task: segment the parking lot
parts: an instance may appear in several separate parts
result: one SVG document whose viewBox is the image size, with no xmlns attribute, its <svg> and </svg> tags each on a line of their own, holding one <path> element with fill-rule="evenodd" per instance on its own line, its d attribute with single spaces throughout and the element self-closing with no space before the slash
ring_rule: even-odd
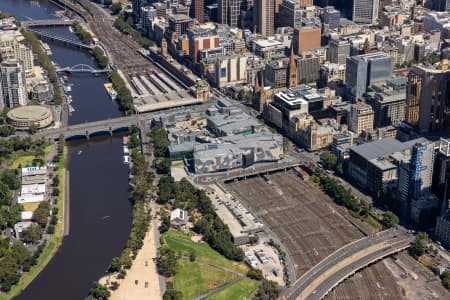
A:
<svg viewBox="0 0 450 300">
<path fill-rule="evenodd" d="M 341 215 L 332 200 L 310 182 L 300 179 L 293 170 L 285 172 L 280 172 L 233 182 L 228 185 L 239 199 L 253 211 L 259 219 L 275 233 L 288 250 L 296 266 L 298 276 L 300 276 L 335 250 L 346 244 L 363 236 L 361 232 Z M 384 265 L 375 264 L 354 276 L 354 280 L 347 280 L 336 289 L 337 293 L 335 298 L 331 293 L 329 299 L 343 299 L 342 297 L 349 299 L 401 299 L 400 290 L 392 279 L 389 272 Z M 358 276 L 362 276 L 360 281 Z"/>
</svg>

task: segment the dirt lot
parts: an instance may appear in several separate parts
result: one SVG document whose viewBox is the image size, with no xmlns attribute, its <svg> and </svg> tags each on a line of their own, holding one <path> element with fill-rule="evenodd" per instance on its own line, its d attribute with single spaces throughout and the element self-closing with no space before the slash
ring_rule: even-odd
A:
<svg viewBox="0 0 450 300">
<path fill-rule="evenodd" d="M 275 173 L 264 177 L 256 177 L 241 181 L 230 183 L 229 186 L 238 196 L 278 237 L 288 249 L 296 265 L 299 276 L 337 249 L 353 240 L 363 237 L 362 233 L 339 213 L 336 206 L 329 197 L 315 187 L 310 182 L 301 180 L 293 171 Z M 351 279 L 347 280 L 337 288 L 335 292 L 330 294 L 326 299 L 402 299 L 401 290 L 395 283 L 392 276 L 383 264 L 375 264 L 358 273 Z"/>
<path fill-rule="evenodd" d="M 406 253 L 399 253 L 394 260 L 394 258 L 389 258 L 383 261 L 384 263 L 392 273 L 396 281 L 401 288 L 407 299 L 450 299 L 450 292 L 443 287 L 438 277 L 419 263 Z"/>
</svg>

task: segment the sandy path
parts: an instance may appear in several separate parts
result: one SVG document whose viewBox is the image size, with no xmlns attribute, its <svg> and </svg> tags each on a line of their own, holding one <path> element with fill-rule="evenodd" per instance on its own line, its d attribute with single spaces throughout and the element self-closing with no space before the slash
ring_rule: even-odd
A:
<svg viewBox="0 0 450 300">
<path fill-rule="evenodd" d="M 161 291 L 159 283 L 159 279 L 156 267 L 156 263 L 152 260 L 157 256 L 157 245 L 154 239 L 154 230 L 157 230 L 157 220 L 152 219 L 151 226 L 144 240 L 144 244 L 133 263 L 132 267 L 127 273 L 125 279 L 120 280 L 120 286 L 117 291 L 112 291 L 110 300 L 158 300 L 162 299 Z M 152 212 L 155 212 L 155 208 L 152 204 Z M 145 289 L 145 282 L 148 282 L 148 287 Z M 138 280 L 138 285 L 135 284 L 135 280 Z M 102 278 L 103 282 L 106 278 Z M 148 265 L 145 266 L 146 261 Z"/>
</svg>

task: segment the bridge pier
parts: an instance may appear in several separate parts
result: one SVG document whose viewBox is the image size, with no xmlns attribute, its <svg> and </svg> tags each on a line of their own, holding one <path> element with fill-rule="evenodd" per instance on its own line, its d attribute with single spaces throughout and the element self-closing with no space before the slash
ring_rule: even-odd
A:
<svg viewBox="0 0 450 300">
<path fill-rule="evenodd" d="M 86 131 L 85 134 L 86 139 L 89 140 L 89 131 Z"/>
<path fill-rule="evenodd" d="M 109 128 L 109 135 L 112 136 L 113 136 L 113 131 L 111 125 Z"/>
</svg>

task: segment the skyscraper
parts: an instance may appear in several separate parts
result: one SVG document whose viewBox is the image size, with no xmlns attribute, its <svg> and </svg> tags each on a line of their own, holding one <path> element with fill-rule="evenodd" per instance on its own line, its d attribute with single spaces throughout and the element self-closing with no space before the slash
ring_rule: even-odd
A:
<svg viewBox="0 0 450 300">
<path fill-rule="evenodd" d="M 445 131 L 450 132 L 450 76 L 449 61 L 443 60 L 437 67 L 431 66 L 425 66 L 419 65 L 412 68 L 408 76 L 408 82 L 406 100 L 406 121 L 410 124 L 416 127 L 422 133 Z"/>
<path fill-rule="evenodd" d="M 294 28 L 293 42 L 294 48 L 295 53 L 299 55 L 314 49 L 320 48 L 321 44 L 321 29 L 318 27 L 305 27 L 298 28 Z"/>
<path fill-rule="evenodd" d="M 204 0 L 192 0 L 192 2 L 190 8 L 190 15 L 191 17 L 196 19 L 199 23 L 203 23 L 204 21 Z"/>
<path fill-rule="evenodd" d="M 34 57 L 31 49 L 24 44 L 24 38 L 19 31 L 4 31 L 0 36 L 0 52 L 1 60 L 5 61 L 8 60 L 17 60 L 23 62 L 24 67 L 26 72 L 31 72 L 34 65 L 33 61 Z"/>
<path fill-rule="evenodd" d="M 330 28 L 335 29 L 339 28 L 340 22 L 340 11 L 336 10 L 333 6 L 328 6 L 324 8 L 323 18 L 323 22 L 329 26 Z"/>
<path fill-rule="evenodd" d="M 137 24 L 141 23 L 141 8 L 147 4 L 147 0 L 132 0 L 132 8 L 133 16 L 135 24 Z"/>
<path fill-rule="evenodd" d="M 392 57 L 385 53 L 381 52 L 367 54 L 347 57 L 346 76 L 346 83 L 350 93 L 353 98 L 360 98 L 365 94 L 367 87 L 374 83 L 381 82 L 389 79 L 392 75 L 393 65 L 393 61 Z"/>
<path fill-rule="evenodd" d="M 352 20 L 357 23 L 373 24 L 377 21 L 379 6 L 379 0 L 353 0 L 353 9 Z"/>
<path fill-rule="evenodd" d="M 218 3 L 218 22 L 222 24 L 227 24 L 232 27 L 238 27 L 238 24 L 241 12 L 241 5 L 243 1 L 241 0 L 219 0 Z"/>
<path fill-rule="evenodd" d="M 0 64 L 0 71 L 1 93 L 0 95 L 3 101 L 0 105 L 1 110 L 5 106 L 7 107 L 22 106 L 28 103 L 26 88 L 26 86 L 24 66 L 22 62 L 15 60 L 5 61 Z"/>
<path fill-rule="evenodd" d="M 350 45 L 348 41 L 344 40 L 335 39 L 331 39 L 329 42 L 328 58 L 330 62 L 340 64 L 344 64 L 346 63 L 346 59 L 350 56 Z"/>
<path fill-rule="evenodd" d="M 253 10 L 254 14 L 254 24 L 256 27 L 256 31 L 261 34 L 267 36 L 274 34 L 274 20 L 275 10 L 274 12 L 275 5 L 274 0 L 254 0 L 254 6 Z"/>
<path fill-rule="evenodd" d="M 277 26 L 282 27 L 287 27 L 300 28 L 302 25 L 302 10 L 298 2 L 294 0 L 284 0 L 279 6 L 279 11 L 277 21 Z"/>
</svg>

